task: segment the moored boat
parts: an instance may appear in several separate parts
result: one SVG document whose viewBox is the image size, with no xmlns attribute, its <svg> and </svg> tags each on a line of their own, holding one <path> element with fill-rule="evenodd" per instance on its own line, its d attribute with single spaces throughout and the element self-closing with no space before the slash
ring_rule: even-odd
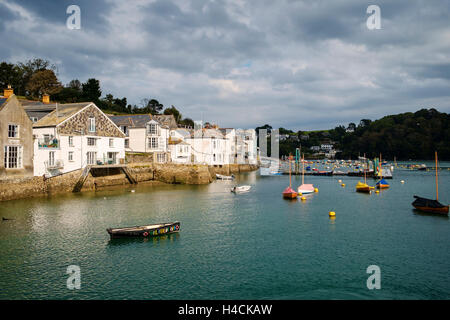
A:
<svg viewBox="0 0 450 320">
<path fill-rule="evenodd" d="M 172 222 L 166 223 L 156 224 L 141 226 L 128 227 L 118 228 L 110 228 L 106 229 L 109 234 L 111 238 L 130 237 L 151 237 L 178 232 L 179 232 L 180 228 L 180 222 L 176 221 L 177 222 Z"/>
<path fill-rule="evenodd" d="M 449 211 L 449 207 L 448 205 L 446 206 L 435 200 L 424 198 L 418 196 L 414 196 L 415 200 L 412 204 L 416 209 L 424 212 L 441 214 L 448 215 Z"/>
<path fill-rule="evenodd" d="M 356 190 L 357 192 L 361 192 L 370 193 L 371 189 L 373 189 L 373 187 L 371 187 L 367 184 L 360 181 L 359 180 L 356 186 Z"/>
<path fill-rule="evenodd" d="M 231 187 L 231 192 L 236 193 L 244 192 L 248 192 L 251 188 L 251 186 L 247 185 L 243 185 L 245 186 L 236 186 L 232 188 Z"/>
<path fill-rule="evenodd" d="M 284 199 L 293 199 L 297 198 L 297 192 L 296 192 L 289 186 L 284 190 L 282 194 Z"/>
<path fill-rule="evenodd" d="M 389 188 L 389 184 L 384 180 L 386 179 L 382 179 L 380 180 L 376 183 L 376 187 L 379 189 L 384 189 Z"/>
<path fill-rule="evenodd" d="M 216 174 L 216 178 L 220 180 L 232 180 L 234 179 L 234 175 L 228 176 L 224 175 Z"/>
<path fill-rule="evenodd" d="M 314 188 L 313 184 L 301 184 L 303 185 L 299 186 L 297 190 L 299 194 L 307 194 L 314 193 Z"/>
</svg>

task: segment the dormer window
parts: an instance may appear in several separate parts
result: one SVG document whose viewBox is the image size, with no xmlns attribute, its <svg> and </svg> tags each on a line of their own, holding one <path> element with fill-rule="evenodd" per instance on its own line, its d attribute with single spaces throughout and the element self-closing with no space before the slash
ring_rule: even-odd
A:
<svg viewBox="0 0 450 320">
<path fill-rule="evenodd" d="M 89 118 L 89 132 L 95 132 L 96 130 L 95 122 L 95 118 L 94 117 L 90 117 L 92 118 Z"/>
<path fill-rule="evenodd" d="M 158 131 L 157 124 L 151 123 L 147 125 L 147 134 L 152 135 L 156 135 Z"/>
</svg>

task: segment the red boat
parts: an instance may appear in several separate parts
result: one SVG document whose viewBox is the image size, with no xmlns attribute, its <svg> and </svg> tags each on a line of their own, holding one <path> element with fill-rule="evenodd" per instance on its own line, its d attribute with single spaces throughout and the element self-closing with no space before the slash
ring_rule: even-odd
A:
<svg viewBox="0 0 450 320">
<path fill-rule="evenodd" d="M 283 196 L 283 198 L 288 199 L 293 199 L 297 198 L 297 192 L 295 192 L 290 186 L 288 187 L 284 190 L 282 194 Z"/>
</svg>

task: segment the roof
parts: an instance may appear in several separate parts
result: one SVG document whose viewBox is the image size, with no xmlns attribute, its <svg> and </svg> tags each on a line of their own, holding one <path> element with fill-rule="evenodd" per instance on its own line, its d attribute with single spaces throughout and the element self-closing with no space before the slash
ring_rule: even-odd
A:
<svg viewBox="0 0 450 320">
<path fill-rule="evenodd" d="M 0 110 L 2 106 L 7 99 L 8 98 L 0 98 Z"/>
<path fill-rule="evenodd" d="M 187 145 L 189 146 L 190 144 L 182 140 L 169 140 L 169 145 Z"/>
<path fill-rule="evenodd" d="M 91 104 L 91 102 L 82 102 L 84 103 L 62 104 L 58 104 L 58 110 L 54 110 L 38 121 L 32 127 L 41 127 L 56 126 L 78 112 L 87 106 Z"/>
<path fill-rule="evenodd" d="M 200 134 L 199 130 L 192 131 L 190 138 L 198 138 L 196 137 L 205 138 L 215 138 L 224 139 L 224 137 L 222 133 L 219 130 L 215 129 L 201 129 L 200 128 L 201 132 Z"/>
<path fill-rule="evenodd" d="M 170 128 L 170 129 L 174 129 L 178 127 L 178 125 L 173 115 L 151 115 L 153 119 L 166 126 Z"/>
<path fill-rule="evenodd" d="M 146 114 L 142 114 L 140 115 L 127 115 L 109 116 L 110 119 L 118 126 L 125 126 L 133 128 L 145 128 L 147 123 L 151 120 L 151 119 L 150 115 Z"/>
<path fill-rule="evenodd" d="M 191 130 L 183 128 L 179 128 L 175 130 L 176 132 L 184 137 L 188 137 L 192 134 L 190 133 L 194 130 Z"/>
</svg>

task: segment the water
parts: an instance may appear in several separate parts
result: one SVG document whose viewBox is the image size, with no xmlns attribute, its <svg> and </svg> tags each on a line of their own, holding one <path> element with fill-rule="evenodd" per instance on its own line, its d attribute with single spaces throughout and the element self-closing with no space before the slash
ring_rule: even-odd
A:
<svg viewBox="0 0 450 320">
<path fill-rule="evenodd" d="M 413 194 L 435 198 L 434 172 L 395 170 L 390 189 L 371 195 L 355 193 L 354 187 L 359 178 L 339 177 L 305 177 L 307 183 L 314 183 L 320 192 L 310 195 L 305 202 L 282 200 L 281 193 L 288 183 L 288 176 L 261 177 L 255 172 L 237 177 L 239 183 L 252 185 L 251 193 L 236 195 L 227 190 L 236 182 L 220 181 L 204 186 L 162 185 L 143 185 L 78 194 L 4 202 L 0 204 L 0 215 L 14 220 L 0 222 L 0 299 L 450 299 L 450 278 L 448 274 L 450 259 L 450 220 L 445 217 L 417 214 L 412 209 Z M 139 239 L 110 240 L 105 228 L 181 220 L 181 233 L 147 240 Z M 367 266 L 375 264 L 381 268 L 381 290 L 367 290 Z M 81 290 L 68 290 L 66 268 L 70 265 L 79 265 L 81 269 Z M 440 201 L 450 203 L 450 170 L 440 172 Z M 294 187 L 301 183 L 301 177 L 293 177 Z M 328 217 L 329 210 L 336 211 L 336 220 Z M 347 185 L 344 189 L 338 182 L 339 178 Z"/>
</svg>

